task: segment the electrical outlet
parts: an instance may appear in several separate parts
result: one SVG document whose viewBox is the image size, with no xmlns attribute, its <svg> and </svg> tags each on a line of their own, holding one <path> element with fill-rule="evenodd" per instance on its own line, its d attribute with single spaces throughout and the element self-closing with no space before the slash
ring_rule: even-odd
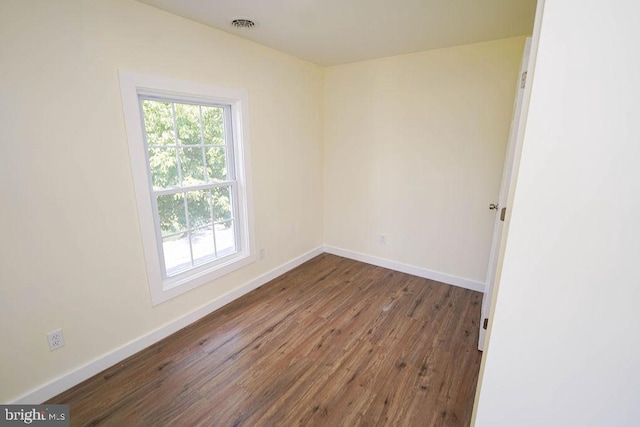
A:
<svg viewBox="0 0 640 427">
<path fill-rule="evenodd" d="M 58 329 L 47 334 L 47 339 L 49 346 L 50 352 L 64 346 L 65 345 L 63 333 L 62 329 Z"/>
<path fill-rule="evenodd" d="M 380 234 L 379 240 L 379 244 L 384 245 L 386 245 L 387 240 L 386 235 L 382 234 L 381 236 Z"/>
<path fill-rule="evenodd" d="M 263 248 L 262 247 L 259 251 L 259 259 L 264 259 L 265 255 L 265 249 Z"/>
</svg>

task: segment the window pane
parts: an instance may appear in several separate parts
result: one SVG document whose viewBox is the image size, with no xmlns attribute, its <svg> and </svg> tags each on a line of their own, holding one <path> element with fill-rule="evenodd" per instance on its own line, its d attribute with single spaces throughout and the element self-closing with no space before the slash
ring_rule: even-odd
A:
<svg viewBox="0 0 640 427">
<path fill-rule="evenodd" d="M 224 138 L 224 112 L 223 108 L 215 107 L 207 107 L 203 106 L 202 109 L 203 126 L 204 134 L 204 143 L 207 144 L 221 145 L 225 143 Z"/>
<path fill-rule="evenodd" d="M 190 227 L 195 228 L 213 223 L 212 222 L 210 190 L 204 190 L 200 191 L 192 191 L 187 193 L 188 211 L 189 215 Z"/>
<path fill-rule="evenodd" d="M 195 105 L 181 104 L 175 104 L 176 124 L 179 144 L 190 145 L 201 144 L 200 117 L 199 106 Z"/>
<path fill-rule="evenodd" d="M 220 187 L 212 189 L 213 200 L 214 216 L 214 220 L 215 222 L 227 220 L 232 218 L 231 213 L 231 204 L 230 187 Z"/>
<path fill-rule="evenodd" d="M 158 196 L 157 199 L 157 204 L 161 230 L 163 235 L 187 230 L 184 205 L 184 198 L 182 193 L 177 194 L 173 194 Z"/>
<path fill-rule="evenodd" d="M 236 252 L 234 223 L 233 221 L 229 221 L 222 224 L 215 224 L 215 235 L 216 239 L 217 253 L 218 257 L 225 256 Z"/>
<path fill-rule="evenodd" d="M 167 276 L 172 276 L 191 267 L 191 259 L 188 234 L 184 233 L 185 234 L 175 235 L 163 238 L 163 246 L 164 258 Z"/>
<path fill-rule="evenodd" d="M 215 254 L 213 236 L 213 226 L 207 227 L 192 231 L 192 243 L 194 262 L 195 265 L 200 265 L 215 259 Z"/>
<path fill-rule="evenodd" d="M 206 151 L 207 173 L 210 181 L 222 181 L 227 180 L 226 153 L 225 147 L 207 147 Z"/>
<path fill-rule="evenodd" d="M 151 146 L 156 145 L 175 145 L 173 120 L 172 111 L 170 102 L 165 102 L 146 100 L 142 101 L 143 111 L 147 140 L 147 144 Z"/>
<path fill-rule="evenodd" d="M 205 176 L 202 153 L 202 148 L 199 147 L 195 148 L 179 148 L 183 185 L 191 185 L 205 182 Z"/>
<path fill-rule="evenodd" d="M 153 189 L 173 188 L 179 185 L 179 181 L 177 169 L 176 149 L 171 147 L 172 148 L 149 148 L 149 161 L 152 178 Z"/>
</svg>

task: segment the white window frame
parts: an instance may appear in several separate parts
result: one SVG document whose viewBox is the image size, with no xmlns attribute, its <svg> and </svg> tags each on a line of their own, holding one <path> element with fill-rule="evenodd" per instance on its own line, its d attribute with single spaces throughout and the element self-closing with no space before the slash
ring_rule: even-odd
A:
<svg viewBox="0 0 640 427">
<path fill-rule="evenodd" d="M 151 299 L 154 306 L 247 265 L 257 259 L 254 241 L 251 182 L 249 164 L 248 96 L 246 90 L 212 86 L 205 84 L 123 71 L 119 71 L 121 93 L 141 233 Z M 171 98 L 177 102 L 182 101 L 210 104 L 222 104 L 230 107 L 233 150 L 232 166 L 235 171 L 236 187 L 235 200 L 237 216 L 233 223 L 238 229 L 237 249 L 236 253 L 200 267 L 194 268 L 173 277 L 164 277 L 160 233 L 155 218 L 154 204 L 150 171 L 148 166 L 146 142 L 144 138 L 144 123 L 140 105 L 140 96 L 150 96 Z"/>
</svg>

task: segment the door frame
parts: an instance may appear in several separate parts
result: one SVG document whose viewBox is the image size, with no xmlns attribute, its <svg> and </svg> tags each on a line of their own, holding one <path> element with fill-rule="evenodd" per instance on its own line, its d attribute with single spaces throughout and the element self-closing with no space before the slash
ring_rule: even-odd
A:
<svg viewBox="0 0 640 427">
<path fill-rule="evenodd" d="M 529 68 L 531 52 L 531 38 L 526 38 L 520 69 L 517 89 L 515 96 L 507 149 L 504 164 L 493 235 L 485 288 L 482 301 L 478 343 L 478 349 L 483 352 L 486 347 L 486 337 L 491 319 L 490 315 L 495 287 L 500 272 L 503 252 L 503 245 L 506 239 L 511 206 L 511 195 L 515 184 L 522 146 L 521 132 L 525 126 L 525 104 L 528 105 L 528 98 L 525 93 L 530 85 L 529 78 Z M 505 215 L 501 219 L 502 211 L 506 209 Z"/>
</svg>

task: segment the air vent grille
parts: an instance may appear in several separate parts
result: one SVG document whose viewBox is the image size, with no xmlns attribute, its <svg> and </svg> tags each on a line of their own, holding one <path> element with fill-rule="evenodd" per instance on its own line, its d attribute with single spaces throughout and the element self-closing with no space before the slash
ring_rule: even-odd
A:
<svg viewBox="0 0 640 427">
<path fill-rule="evenodd" d="M 234 19 L 231 23 L 232 26 L 236 28 L 244 28 L 246 29 L 251 28 L 255 26 L 255 22 L 248 19 Z"/>
</svg>

